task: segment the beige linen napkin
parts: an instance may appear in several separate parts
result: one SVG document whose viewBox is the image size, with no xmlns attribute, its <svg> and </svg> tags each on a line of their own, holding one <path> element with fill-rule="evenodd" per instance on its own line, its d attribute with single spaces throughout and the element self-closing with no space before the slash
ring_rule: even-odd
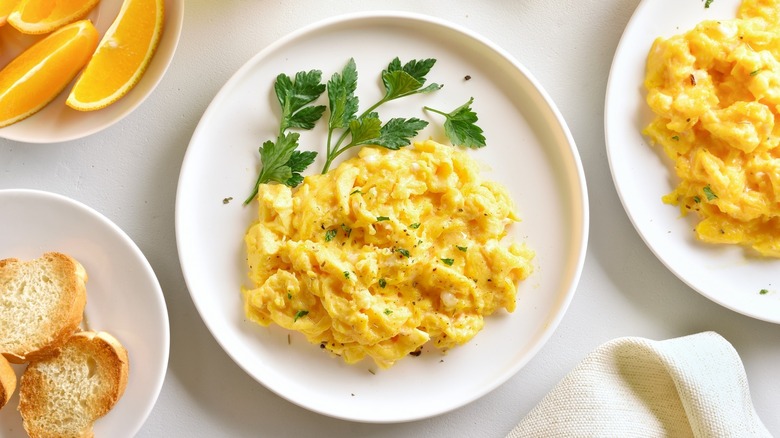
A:
<svg viewBox="0 0 780 438">
<path fill-rule="evenodd" d="M 772 437 L 756 413 L 750 397 L 746 375 L 739 356 L 730 343 L 713 331 L 662 341 L 654 341 L 637 337 L 619 338 L 604 344 L 591 353 L 573 370 L 508 434 L 507 438 L 536 437 Z"/>
</svg>

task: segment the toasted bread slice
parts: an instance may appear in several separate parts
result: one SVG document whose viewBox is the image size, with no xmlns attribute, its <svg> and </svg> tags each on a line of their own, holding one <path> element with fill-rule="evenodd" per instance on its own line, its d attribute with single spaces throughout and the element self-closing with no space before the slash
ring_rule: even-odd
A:
<svg viewBox="0 0 780 438">
<path fill-rule="evenodd" d="M 22 363 L 51 355 L 60 346 L 65 343 L 78 328 L 83 316 L 86 300 L 86 288 L 87 274 L 84 268 L 79 262 L 64 254 L 55 252 L 50 252 L 37 259 L 26 261 L 11 258 L 0 261 L 0 351 L 11 363 Z"/>
<path fill-rule="evenodd" d="M 7 403 L 16 388 L 17 381 L 15 372 L 7 360 L 0 354 L 0 409 L 2 409 Z"/>
<path fill-rule="evenodd" d="M 112 409 L 124 392 L 128 381 L 129 365 L 127 352 L 117 339 L 105 332 L 84 331 L 75 333 L 55 356 L 32 362 L 22 375 L 19 390 L 19 410 L 22 416 L 24 428 L 31 437 L 93 437 L 93 423 Z"/>
</svg>

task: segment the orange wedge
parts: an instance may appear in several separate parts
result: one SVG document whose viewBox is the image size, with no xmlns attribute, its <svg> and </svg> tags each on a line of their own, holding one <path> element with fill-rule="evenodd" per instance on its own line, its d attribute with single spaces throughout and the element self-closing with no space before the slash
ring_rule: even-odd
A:
<svg viewBox="0 0 780 438">
<path fill-rule="evenodd" d="M 20 32 L 30 34 L 42 34 L 51 32 L 63 26 L 76 21 L 84 17 L 97 5 L 99 0 L 17 0 L 16 5 L 7 18 L 8 22 Z"/>
<path fill-rule="evenodd" d="M 117 17 L 105 34 L 92 58 L 74 86 L 66 102 L 68 106 L 81 111 L 90 111 L 103 108 L 113 103 L 122 97 L 134 87 L 143 75 L 157 48 L 163 29 L 164 8 L 163 4 L 164 0 L 125 0 Z"/>
<path fill-rule="evenodd" d="M 0 71 L 0 127 L 6 126 L 21 120 L 37 112 L 56 97 L 78 73 L 87 62 L 97 46 L 100 35 L 90 21 L 82 20 L 63 27 L 35 44 L 23 52 Z"/>
<path fill-rule="evenodd" d="M 8 16 L 17 4 L 19 0 L 0 0 L 0 26 L 3 26 L 7 21 Z"/>
</svg>

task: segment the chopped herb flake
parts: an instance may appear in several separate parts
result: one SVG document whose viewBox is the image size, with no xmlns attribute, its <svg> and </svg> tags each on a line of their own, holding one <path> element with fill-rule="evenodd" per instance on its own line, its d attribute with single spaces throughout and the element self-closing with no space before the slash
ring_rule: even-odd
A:
<svg viewBox="0 0 780 438">
<path fill-rule="evenodd" d="M 344 224 L 342 224 L 341 227 L 347 237 L 350 237 L 352 231 L 351 227 L 348 226 Z"/>
<path fill-rule="evenodd" d="M 419 223 L 414 223 L 408 226 L 410 227 L 408 228 L 417 229 L 419 228 L 421 224 Z"/>
<path fill-rule="evenodd" d="M 410 257 L 410 254 L 408 250 L 401 248 L 400 248 L 396 250 L 397 252 L 406 257 Z"/>
<path fill-rule="evenodd" d="M 701 202 L 701 198 L 697 195 L 698 196 L 694 196 L 693 199 L 695 203 L 699 203 Z"/>
<path fill-rule="evenodd" d="M 389 220 L 389 217 L 385 216 L 377 216 L 376 220 L 378 221 L 376 222 L 385 221 Z"/>
<path fill-rule="evenodd" d="M 378 283 L 381 288 L 385 288 L 387 284 L 386 280 L 384 278 L 380 278 L 378 281 Z"/>
<path fill-rule="evenodd" d="M 350 274 L 349 271 L 343 271 L 343 274 L 346 279 L 349 279 L 350 278 Z"/>
<path fill-rule="evenodd" d="M 677 135 L 675 135 L 671 137 L 673 140 L 678 141 L 680 140 L 680 137 Z"/>
<path fill-rule="evenodd" d="M 360 189 L 356 189 L 354 190 L 349 194 L 351 195 L 356 194 L 360 194 L 362 193 Z"/>
<path fill-rule="evenodd" d="M 288 299 L 292 299 L 292 295 L 289 291 L 287 294 Z"/>
<path fill-rule="evenodd" d="M 300 318 L 305 316 L 309 314 L 309 311 L 307 310 L 299 310 L 296 314 L 294 318 L 294 322 L 295 322 Z"/>
<path fill-rule="evenodd" d="M 449 266 L 452 266 L 454 263 L 454 259 L 448 258 L 442 258 L 441 261 L 445 264 Z"/>
<path fill-rule="evenodd" d="M 462 246 L 456 246 L 458 250 L 463 251 L 461 252 L 466 252 L 468 249 L 468 247 Z"/>
<path fill-rule="evenodd" d="M 759 293 L 762 295 L 765 295 L 769 293 L 770 292 L 766 289 L 761 289 Z"/>
<path fill-rule="evenodd" d="M 325 234 L 325 241 L 328 242 L 332 241 L 336 236 L 337 233 L 336 230 L 330 229 L 332 230 L 327 230 Z"/>
<path fill-rule="evenodd" d="M 708 185 L 703 188 L 703 191 L 708 201 L 712 201 L 714 199 L 718 198 L 718 197 L 712 190 L 709 185 Z"/>
<path fill-rule="evenodd" d="M 758 70 L 755 70 L 751 72 L 750 71 L 750 76 L 756 76 L 760 71 L 760 69 L 756 69 Z"/>
<path fill-rule="evenodd" d="M 705 9 L 710 7 L 710 6 L 714 0 L 706 0 L 704 5 Z"/>
<path fill-rule="evenodd" d="M 385 315 L 390 315 L 394 312 L 393 311 L 389 309 L 385 309 L 384 312 Z"/>
</svg>

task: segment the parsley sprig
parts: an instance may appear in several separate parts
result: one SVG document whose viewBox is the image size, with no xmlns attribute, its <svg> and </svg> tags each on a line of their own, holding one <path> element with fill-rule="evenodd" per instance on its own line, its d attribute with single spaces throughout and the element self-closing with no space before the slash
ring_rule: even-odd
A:
<svg viewBox="0 0 780 438">
<path fill-rule="evenodd" d="M 260 184 L 275 182 L 295 187 L 303 182 L 302 174 L 315 160 L 317 152 L 298 150 L 300 134 L 291 130 L 311 130 L 329 108 L 326 159 L 321 173 L 326 173 L 336 157 L 356 146 L 375 146 L 395 150 L 409 145 L 414 137 L 429 123 L 416 117 L 406 118 L 392 118 L 383 123 L 376 110 L 385 103 L 398 99 L 418 94 L 426 94 L 441 89 L 443 85 L 435 83 L 426 84 L 428 74 L 436 62 L 435 59 L 412 60 L 404 64 L 396 56 L 380 74 L 385 93 L 383 97 L 359 114 L 359 100 L 356 94 L 358 74 L 354 59 L 350 59 L 341 72 L 334 73 L 327 84 L 322 83 L 322 74 L 320 70 L 300 71 L 292 78 L 284 74 L 278 75 L 274 84 L 274 90 L 281 109 L 280 125 L 276 139 L 265 141 L 259 148 L 261 168 L 252 192 L 243 205 L 250 203 L 257 195 Z M 449 114 L 426 106 L 425 109 L 445 116 L 444 131 L 452 144 L 472 148 L 485 147 L 485 140 L 482 129 L 477 126 L 477 114 L 471 109 L 472 99 Z M 328 106 L 313 104 L 327 90 Z"/>
<path fill-rule="evenodd" d="M 443 86 L 435 83 L 425 85 L 427 75 L 435 63 L 436 59 L 412 60 L 403 65 L 397 56 L 380 75 L 386 92 L 383 97 L 358 116 L 359 98 L 354 94 L 357 86 L 358 73 L 354 59 L 349 60 L 341 73 L 334 73 L 327 86 L 330 114 L 328 126 L 327 154 L 322 173 L 327 173 L 334 159 L 350 148 L 363 145 L 372 145 L 394 150 L 409 145 L 418 132 L 427 126 L 428 122 L 415 118 L 393 118 L 383 124 L 375 110 L 387 102 L 411 95 L 434 92 Z M 333 141 L 336 130 L 343 130 L 337 140 Z M 350 142 L 345 143 L 348 137 Z"/>
<path fill-rule="evenodd" d="M 274 90 L 281 108 L 280 128 L 276 141 L 266 141 L 259 149 L 262 166 L 252 192 L 248 198 L 244 201 L 244 205 L 250 203 L 257 195 L 260 183 L 278 182 L 293 187 L 299 185 L 303 179 L 301 173 L 315 160 L 317 153 L 310 151 L 297 151 L 300 134 L 286 132 L 292 128 L 307 130 L 312 129 L 325 112 L 326 107 L 322 105 L 308 105 L 320 97 L 326 88 L 321 82 L 322 73 L 318 70 L 298 72 L 293 79 L 285 74 L 278 75 L 274 85 Z"/>
</svg>

